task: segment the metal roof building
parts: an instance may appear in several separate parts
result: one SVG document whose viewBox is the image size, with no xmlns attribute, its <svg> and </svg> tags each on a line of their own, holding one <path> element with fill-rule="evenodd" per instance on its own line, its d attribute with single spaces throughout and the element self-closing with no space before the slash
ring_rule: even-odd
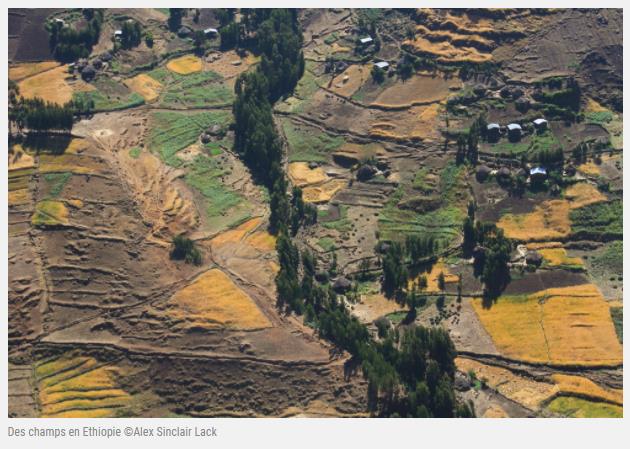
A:
<svg viewBox="0 0 630 449">
<path fill-rule="evenodd" d="M 381 62 L 376 62 L 374 65 L 377 67 L 381 69 L 385 69 L 385 68 L 389 67 L 389 63 L 385 61 L 379 61 Z"/>
<path fill-rule="evenodd" d="M 372 42 L 373 40 L 372 38 L 368 36 L 368 37 L 361 38 L 360 41 L 361 44 L 367 44 Z"/>
</svg>

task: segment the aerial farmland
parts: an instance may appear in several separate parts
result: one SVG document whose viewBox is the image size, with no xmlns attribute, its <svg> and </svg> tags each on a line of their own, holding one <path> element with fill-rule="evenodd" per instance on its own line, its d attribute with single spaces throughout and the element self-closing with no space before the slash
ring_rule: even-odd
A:
<svg viewBox="0 0 630 449">
<path fill-rule="evenodd" d="M 8 286 L 8 400 L 10 417 L 114 418 L 119 417 L 623 417 L 623 81 L 622 10 L 590 9 L 62 9 L 53 9 L 9 9 Z"/>
</svg>

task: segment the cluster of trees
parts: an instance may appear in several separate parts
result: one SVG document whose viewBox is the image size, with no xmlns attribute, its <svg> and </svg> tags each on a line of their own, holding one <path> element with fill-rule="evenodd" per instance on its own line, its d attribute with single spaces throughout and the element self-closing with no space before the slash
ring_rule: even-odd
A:
<svg viewBox="0 0 630 449">
<path fill-rule="evenodd" d="M 537 161 L 541 164 L 546 166 L 550 166 L 558 164 L 562 164 L 564 159 L 563 149 L 560 147 L 556 147 L 554 148 L 546 148 L 538 151 L 535 156 Z"/>
<path fill-rule="evenodd" d="M 167 22 L 168 27 L 170 31 L 174 32 L 178 31 L 182 24 L 182 20 L 186 15 L 188 11 L 184 8 L 169 8 L 169 16 Z"/>
<path fill-rule="evenodd" d="M 552 118 L 558 118 L 570 122 L 574 121 L 579 117 L 578 114 L 580 109 L 581 95 L 581 89 L 577 80 L 572 77 L 565 79 L 555 77 L 542 82 L 543 85 L 551 89 L 551 91 L 546 92 L 542 90 L 537 90 L 531 95 L 534 99 L 541 102 L 545 116 Z"/>
<path fill-rule="evenodd" d="M 427 236 L 409 235 L 406 240 L 404 245 L 398 242 L 392 242 L 388 244 L 382 258 L 383 280 L 383 290 L 387 296 L 395 296 L 399 297 L 404 296 L 404 291 L 407 287 L 409 276 L 407 265 L 407 261 L 412 266 L 416 266 L 424 262 L 435 255 L 439 247 L 438 241 L 432 236 Z"/>
<path fill-rule="evenodd" d="M 367 328 L 349 313 L 330 286 L 325 287 L 314 282 L 316 260 L 310 252 L 302 253 L 301 260 L 298 250 L 285 235 L 278 239 L 279 256 L 290 268 L 279 287 L 279 302 L 281 307 L 291 307 L 299 313 L 304 313 L 306 322 L 318 329 L 320 336 L 332 342 L 352 355 L 354 361 L 361 364 L 364 377 L 368 380 L 368 403 L 371 411 L 379 416 L 406 417 L 474 417 L 474 410 L 470 404 L 458 404 L 453 391 L 454 359 L 456 352 L 447 332 L 440 328 L 428 329 L 422 327 L 410 326 L 404 331 L 393 330 L 387 322 L 379 331 L 383 339 L 380 343 L 372 338 Z M 301 281 L 297 282 L 299 266 L 303 274 Z"/>
<path fill-rule="evenodd" d="M 259 23 L 257 34 L 257 46 L 262 55 L 262 60 L 256 71 L 243 74 L 238 79 L 235 86 L 236 97 L 233 107 L 235 122 L 235 151 L 240 154 L 256 178 L 269 188 L 271 213 L 270 222 L 271 231 L 275 233 L 286 232 L 290 224 L 294 234 L 301 223 L 314 222 L 316 215 L 313 210 L 305 206 L 299 189 L 293 192 L 292 207 L 287 194 L 287 182 L 281 167 L 282 157 L 282 145 L 274 125 L 272 113 L 272 105 L 279 97 L 292 91 L 303 73 L 304 61 L 301 49 L 302 37 L 295 11 L 275 9 L 262 11 L 248 10 L 247 24 Z"/>
<path fill-rule="evenodd" d="M 460 165 L 467 161 L 472 165 L 476 165 L 478 161 L 478 151 L 480 138 L 486 140 L 487 132 L 487 123 L 485 115 L 480 114 L 473 122 L 467 132 L 458 134 L 457 143 L 456 164 Z"/>
<path fill-rule="evenodd" d="M 178 260 L 183 260 L 187 263 L 198 265 L 202 265 L 202 256 L 200 251 L 196 247 L 193 241 L 181 233 L 173 238 L 170 255 L 171 259 Z"/>
<path fill-rule="evenodd" d="M 142 29 L 140 23 L 136 21 L 132 20 L 126 20 L 123 24 L 121 29 L 122 33 L 121 40 L 121 46 L 125 49 L 129 49 L 137 46 L 140 44 L 142 37 Z"/>
<path fill-rule="evenodd" d="M 70 62 L 82 58 L 86 58 L 90 55 L 92 47 L 98 42 L 100 35 L 103 18 L 103 11 L 98 9 L 84 9 L 83 13 L 87 23 L 82 29 L 76 29 L 61 22 L 52 21 L 46 24 L 49 35 L 49 43 L 55 57 L 57 59 L 64 62 Z"/>
<path fill-rule="evenodd" d="M 468 257 L 475 255 L 474 265 L 475 273 L 484 284 L 484 292 L 488 298 L 497 298 L 510 281 L 509 261 L 513 246 L 511 241 L 504 236 L 503 230 L 490 223 L 485 223 L 475 220 L 475 209 L 472 203 L 468 209 L 468 214 L 464 221 L 463 228 L 463 243 L 462 247 L 464 255 Z"/>
<path fill-rule="evenodd" d="M 280 268 L 276 278 L 278 308 L 305 315 L 305 321 L 319 330 L 320 335 L 351 353 L 363 366 L 363 371 L 370 384 L 370 402 L 373 412 L 383 416 L 473 416 L 472 408 L 456 404 L 452 385 L 454 352 L 452 342 L 444 331 L 422 330 L 402 339 L 394 332 L 388 344 L 381 344 L 374 341 L 366 327 L 353 317 L 339 300 L 331 285 L 316 282 L 317 261 L 309 251 L 300 252 L 290 237 L 301 225 L 315 222 L 317 215 L 315 210 L 303 202 L 301 189 L 293 189 L 289 198 L 287 191 L 288 184 L 282 169 L 282 145 L 274 125 L 271 107 L 274 101 L 292 90 L 303 73 L 304 62 L 301 50 L 302 38 L 295 11 L 275 10 L 243 10 L 244 16 L 243 25 L 247 33 L 256 30 L 257 49 L 262 53 L 262 60 L 256 71 L 241 75 L 235 85 L 236 97 L 233 107 L 235 119 L 235 148 L 257 179 L 268 187 L 270 192 L 270 228 L 278 236 L 276 244 Z M 410 240 L 406 246 L 414 261 L 435 250 L 436 243 L 419 238 Z M 328 272 L 335 272 L 336 262 L 334 258 Z"/>
<path fill-rule="evenodd" d="M 39 98 L 29 99 L 25 99 L 19 95 L 19 87 L 13 82 L 9 81 L 9 110 L 8 115 L 10 130 L 14 125 L 20 133 L 25 127 L 30 131 L 40 132 L 49 131 L 57 131 L 68 132 L 72 129 L 73 123 L 74 108 L 71 102 L 62 106 L 55 103 L 47 102 Z"/>
<path fill-rule="evenodd" d="M 389 330 L 382 342 L 361 346 L 359 350 L 363 372 L 368 381 L 368 403 L 371 409 L 381 416 L 402 417 L 475 417 L 473 404 L 457 404 L 453 388 L 453 378 L 455 371 L 454 359 L 457 353 L 447 331 L 441 328 L 426 328 L 419 326 L 412 326 L 404 330 Z"/>
</svg>

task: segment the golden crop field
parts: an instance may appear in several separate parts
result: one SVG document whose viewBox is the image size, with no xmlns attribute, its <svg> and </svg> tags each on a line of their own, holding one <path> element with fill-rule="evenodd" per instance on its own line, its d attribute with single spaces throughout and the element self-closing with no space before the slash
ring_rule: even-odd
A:
<svg viewBox="0 0 630 449">
<path fill-rule="evenodd" d="M 492 338 L 499 351 L 506 356 L 527 361 L 564 365 L 616 365 L 622 362 L 622 349 L 617 339 L 608 306 L 597 287 L 591 284 L 549 289 L 529 295 L 500 297 L 492 307 L 484 308 L 480 299 L 471 302 L 481 322 Z"/>
<path fill-rule="evenodd" d="M 566 237 L 570 231 L 570 227 L 569 212 L 570 208 L 568 200 L 548 200 L 535 207 L 534 211 L 526 214 L 504 214 L 497 223 L 497 226 L 503 229 L 508 238 L 526 241 L 546 240 Z"/>
<path fill-rule="evenodd" d="M 246 243 L 259 250 L 263 252 L 270 252 L 275 250 L 276 242 L 276 237 L 268 232 L 269 231 L 263 230 L 265 231 L 257 231 L 252 234 L 246 239 Z"/>
<path fill-rule="evenodd" d="M 343 179 L 332 179 L 322 184 L 315 186 L 308 186 L 303 189 L 303 195 L 304 201 L 312 203 L 321 203 L 330 201 L 337 192 L 346 187 L 347 181 Z"/>
<path fill-rule="evenodd" d="M 564 197 L 570 201 L 570 209 L 576 209 L 588 205 L 600 202 L 606 201 L 607 199 L 606 195 L 599 191 L 595 185 L 584 182 L 571 185 L 567 188 Z"/>
<path fill-rule="evenodd" d="M 218 269 L 211 269 L 201 275 L 190 284 L 177 292 L 169 301 L 168 315 L 176 319 L 186 321 L 192 326 L 207 328 L 218 328 L 223 327 L 235 329 L 245 329 L 249 330 L 266 328 L 272 326 L 265 315 L 261 312 L 252 299 L 231 280 L 228 276 Z"/>
<path fill-rule="evenodd" d="M 565 249 L 563 248 L 545 248 L 537 250 L 543 257 L 547 262 L 549 266 L 564 266 L 568 265 L 579 266 L 583 266 L 583 262 L 581 258 L 577 257 L 569 257 Z"/>
<path fill-rule="evenodd" d="M 35 377 L 38 383 L 39 401 L 42 407 L 41 412 L 42 416 L 49 417 L 95 418 L 116 416 L 118 409 L 128 406 L 131 400 L 131 396 L 118 386 L 115 379 L 125 374 L 124 370 L 116 366 L 100 363 L 93 358 L 86 356 L 80 356 L 74 353 L 70 352 L 52 360 L 47 360 L 36 365 L 34 371 Z"/>
<path fill-rule="evenodd" d="M 43 62 L 29 63 L 21 63 L 13 65 L 9 67 L 9 79 L 13 81 L 19 81 L 25 78 L 30 77 L 45 71 L 58 67 L 60 63 L 56 61 L 41 61 Z"/>
<path fill-rule="evenodd" d="M 572 395 L 591 398 L 595 400 L 601 400 L 619 405 L 623 405 L 623 390 L 605 388 L 598 385 L 592 381 L 584 377 L 560 374 L 555 374 L 551 376 L 557 386 L 558 391 L 566 395 Z"/>
<path fill-rule="evenodd" d="M 313 184 L 317 184 L 326 181 L 328 178 L 322 167 L 310 168 L 308 163 L 304 162 L 294 162 L 289 164 L 288 169 L 288 174 L 292 182 L 295 186 L 302 187 Z"/>
<path fill-rule="evenodd" d="M 79 79 L 69 82 L 69 75 L 67 70 L 67 66 L 63 65 L 34 75 L 24 79 L 18 83 L 20 94 L 26 98 L 33 98 L 38 97 L 44 100 L 60 104 L 66 103 L 72 99 L 73 92 L 78 91 L 92 90 L 95 88 Z"/>
<path fill-rule="evenodd" d="M 157 99 L 163 87 L 161 83 L 153 78 L 146 74 L 140 74 L 124 81 L 125 85 L 135 92 L 141 95 L 147 102 L 151 102 Z"/>
<path fill-rule="evenodd" d="M 203 64 L 201 59 L 193 55 L 186 55 L 181 57 L 170 60 L 166 65 L 167 68 L 173 72 L 177 73 L 181 75 L 185 75 L 201 71 L 203 67 Z"/>
<path fill-rule="evenodd" d="M 211 240 L 211 247 L 218 247 L 230 243 L 234 243 L 243 240 L 247 235 L 251 233 L 260 225 L 261 221 L 260 217 L 255 217 L 243 223 L 237 227 L 219 234 Z"/>
</svg>

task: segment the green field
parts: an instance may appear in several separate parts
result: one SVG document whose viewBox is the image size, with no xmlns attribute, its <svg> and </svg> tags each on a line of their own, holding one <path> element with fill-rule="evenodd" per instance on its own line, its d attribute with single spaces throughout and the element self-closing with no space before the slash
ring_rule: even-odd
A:
<svg viewBox="0 0 630 449">
<path fill-rule="evenodd" d="M 221 110 L 191 114 L 175 112 L 155 112 L 152 116 L 152 128 L 149 134 L 148 143 L 150 149 L 160 155 L 163 161 L 169 165 L 176 167 L 182 166 L 183 161 L 177 157 L 177 152 L 196 142 L 202 132 L 210 126 L 216 124 L 226 128 L 232 117 L 230 112 Z"/>
<path fill-rule="evenodd" d="M 137 93 L 133 92 L 123 85 L 109 78 L 99 78 L 93 84 L 97 89 L 93 91 L 81 92 L 75 92 L 72 99 L 84 102 L 90 99 L 94 101 L 94 110 L 99 111 L 111 111 L 130 108 L 144 104 L 144 98 Z"/>
<path fill-rule="evenodd" d="M 454 163 L 450 163 L 441 171 L 438 188 L 440 192 L 439 205 L 436 209 L 427 211 L 417 211 L 412 208 L 400 208 L 413 194 L 413 190 L 417 187 L 428 187 L 423 185 L 425 173 L 417 173 L 410 186 L 403 184 L 393 193 L 383 209 L 379 217 L 379 229 L 382 240 L 404 240 L 407 234 L 432 235 L 444 244 L 446 244 L 459 234 L 465 214 L 467 191 L 465 179 L 465 168 L 457 167 Z"/>
<path fill-rule="evenodd" d="M 173 72 L 165 75 L 162 71 L 167 69 L 158 69 L 148 74 L 166 86 L 159 99 L 158 104 L 167 107 L 210 107 L 227 106 L 231 105 L 234 99 L 234 94 L 233 89 L 223 82 L 222 76 L 214 72 L 209 71 L 205 72 L 194 73 L 187 75 L 178 75 Z"/>
<path fill-rule="evenodd" d="M 62 172 L 60 173 L 47 173 L 43 175 L 43 178 L 50 187 L 49 190 L 49 198 L 56 198 L 61 192 L 73 174 L 69 172 Z"/>
<path fill-rule="evenodd" d="M 195 158 L 188 168 L 188 172 L 184 178 L 187 184 L 191 186 L 201 193 L 206 200 L 206 213 L 209 218 L 218 218 L 227 215 L 230 210 L 235 208 L 246 201 L 244 197 L 233 191 L 228 189 L 221 181 L 221 177 L 225 174 L 226 169 L 218 165 L 217 160 L 213 157 L 204 156 L 200 155 Z M 239 221 L 246 217 L 237 214 L 236 221 Z"/>
<path fill-rule="evenodd" d="M 599 273 L 610 275 L 623 276 L 623 241 L 614 241 L 604 246 L 602 251 L 596 252 L 590 259 L 593 269 Z"/>
<path fill-rule="evenodd" d="M 320 162 L 325 162 L 330 154 L 346 143 L 342 137 L 336 137 L 325 133 L 318 129 L 305 126 L 298 126 L 286 119 L 281 121 L 283 130 L 289 145 L 289 162 L 309 162 L 313 161 Z"/>
<path fill-rule="evenodd" d="M 572 230 L 576 233 L 584 232 L 590 235 L 597 235 L 611 237 L 622 238 L 623 232 L 622 204 L 621 200 L 615 200 L 610 202 L 593 204 L 571 211 L 570 216 L 572 223 Z"/>
<path fill-rule="evenodd" d="M 590 401 L 574 397 L 566 397 L 562 396 L 555 399 L 546 407 L 551 412 L 567 417 L 582 418 L 619 418 L 623 417 L 623 411 L 621 407 L 607 403 Z"/>
</svg>

